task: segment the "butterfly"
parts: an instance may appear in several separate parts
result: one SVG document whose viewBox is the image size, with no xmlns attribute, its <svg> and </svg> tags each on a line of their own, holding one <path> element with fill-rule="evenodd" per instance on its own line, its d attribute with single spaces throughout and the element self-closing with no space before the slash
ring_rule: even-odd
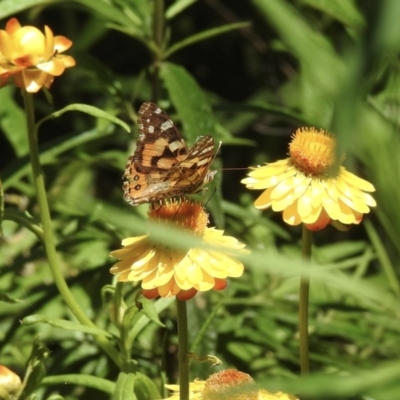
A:
<svg viewBox="0 0 400 400">
<path fill-rule="evenodd" d="M 177 197 L 197 192 L 205 184 L 212 180 L 216 172 L 208 170 L 214 158 L 214 139 L 210 136 L 202 136 L 198 137 L 193 147 L 189 148 L 179 131 L 167 114 L 154 103 L 146 102 L 140 108 L 138 114 L 139 135 L 135 152 L 129 157 L 123 177 L 125 181 L 123 185 L 124 193 L 124 199 L 132 205 L 137 205 L 148 202 L 152 203 L 171 197 Z"/>
</svg>

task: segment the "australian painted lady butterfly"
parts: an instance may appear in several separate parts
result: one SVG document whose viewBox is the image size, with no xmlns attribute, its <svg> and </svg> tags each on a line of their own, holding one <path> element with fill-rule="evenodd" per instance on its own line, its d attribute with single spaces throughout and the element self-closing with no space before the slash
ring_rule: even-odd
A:
<svg viewBox="0 0 400 400">
<path fill-rule="evenodd" d="M 125 181 L 123 186 L 125 199 L 133 206 L 147 202 L 156 202 L 163 199 L 197 192 L 201 186 L 212 180 L 217 171 L 208 171 L 214 156 L 214 139 L 210 136 L 200 136 L 192 147 L 188 148 L 182 136 L 168 115 L 155 104 L 147 102 L 140 107 L 138 114 L 139 136 L 135 153 L 129 157 L 123 177 Z"/>
</svg>

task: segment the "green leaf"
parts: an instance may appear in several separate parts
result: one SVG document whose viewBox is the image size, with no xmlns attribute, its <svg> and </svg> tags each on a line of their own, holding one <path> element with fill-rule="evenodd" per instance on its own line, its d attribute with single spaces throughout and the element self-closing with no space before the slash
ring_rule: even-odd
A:
<svg viewBox="0 0 400 400">
<path fill-rule="evenodd" d="M 44 242 L 43 231 L 38 221 L 27 212 L 22 212 L 11 208 L 7 208 L 4 213 L 4 220 L 11 220 L 33 232 L 38 238 L 40 240 Z"/>
<path fill-rule="evenodd" d="M 73 1 L 82 5 L 100 15 L 107 21 L 112 21 L 122 25 L 129 26 L 131 25 L 133 21 L 125 15 L 125 13 L 114 6 L 110 2 L 102 0 L 95 1 L 89 0 L 73 0 Z"/>
<path fill-rule="evenodd" d="M 179 50 L 183 48 L 193 44 L 213 37 L 233 30 L 249 27 L 250 23 L 248 22 L 241 22 L 237 23 L 234 23 L 220 27 L 210 29 L 191 36 L 173 45 L 165 51 L 164 58 L 166 59 L 174 53 Z"/>
<path fill-rule="evenodd" d="M 307 118 L 317 125 L 328 125 L 331 115 L 332 100 L 339 94 L 345 77 L 345 67 L 343 62 L 336 54 L 333 46 L 327 38 L 315 29 L 306 21 L 305 17 L 298 12 L 294 6 L 283 0 L 252 0 L 262 14 L 275 29 L 290 52 L 297 57 L 301 65 L 301 73 L 297 81 L 293 80 L 290 84 L 298 83 L 295 89 L 297 102 L 294 106 L 300 107 Z M 315 55 L 318 55 L 318 62 L 315 62 Z"/>
<path fill-rule="evenodd" d="M 157 387 L 154 382 L 154 381 L 150 379 L 145 375 L 139 372 L 136 374 L 136 378 L 134 386 L 134 390 L 138 400 L 149 400 L 160 399 L 161 397 Z"/>
<path fill-rule="evenodd" d="M 116 384 L 106 379 L 91 375 L 85 374 L 64 374 L 66 375 L 49 376 L 45 377 L 40 384 L 50 386 L 55 385 L 59 385 L 72 384 L 91 388 L 99 390 L 104 392 L 110 395 L 115 391 Z"/>
<path fill-rule="evenodd" d="M 96 107 L 84 104 L 72 104 L 68 106 L 47 116 L 40 120 L 36 125 L 37 130 L 39 130 L 40 125 L 44 122 L 48 120 L 60 117 L 63 114 L 70 111 L 77 111 L 85 113 L 90 115 L 96 118 L 100 118 L 105 119 L 115 124 L 119 125 L 123 128 L 128 132 L 130 132 L 130 128 L 125 122 L 118 118 Z"/>
<path fill-rule="evenodd" d="M 2 226 L 4 218 L 4 191 L 2 181 L 0 177 L 0 235 L 3 235 L 3 231 Z"/>
<path fill-rule="evenodd" d="M 50 142 L 44 146 L 40 146 L 40 160 L 42 165 L 56 161 L 59 155 L 73 148 L 88 142 L 110 135 L 114 131 L 108 127 L 105 129 L 96 128 L 92 130 L 84 132 L 78 135 L 74 133 L 65 135 Z M 4 190 L 16 183 L 22 177 L 30 172 L 29 156 L 24 156 L 16 160 L 3 170 L 3 176 Z"/>
<path fill-rule="evenodd" d="M 215 136 L 217 131 L 217 123 L 206 96 L 193 78 L 184 68 L 171 63 L 163 63 L 161 67 L 161 76 L 168 91 L 171 99 L 178 112 L 181 119 L 185 136 L 193 142 L 197 137 L 207 135 Z"/>
<path fill-rule="evenodd" d="M 135 373 L 130 373 L 120 372 L 116 385 L 116 387 L 113 395 L 112 400 L 137 400 L 134 390 L 134 388 L 136 377 Z"/>
<path fill-rule="evenodd" d="M 49 350 L 45 346 L 40 343 L 38 339 L 35 339 L 32 346 L 32 350 L 27 362 L 24 380 L 25 384 L 23 391 L 19 398 L 24 399 L 26 398 L 38 387 L 46 373 L 45 362 L 49 355 Z"/>
<path fill-rule="evenodd" d="M 22 302 L 22 300 L 10 297 L 10 296 L 4 293 L 0 293 L 0 302 L 3 302 L 13 304 L 17 304 Z"/>
<path fill-rule="evenodd" d="M 11 0 L 1 0 L 0 15 L 0 19 L 8 17 L 13 16 L 19 12 L 35 6 L 40 6 L 48 4 L 53 4 L 59 2 L 56 0 L 17 0 L 19 1 Z"/>
<path fill-rule="evenodd" d="M 28 153 L 28 144 L 26 127 L 25 116 L 24 112 L 13 99 L 14 92 L 15 92 L 12 86 L 8 86 L 0 90 L 0 102 L 1 106 L 0 111 L 0 126 L 5 135 L 13 148 L 13 149 L 17 156 L 21 156 Z"/>
<path fill-rule="evenodd" d="M 85 326 L 78 323 L 60 319 L 48 317 L 43 315 L 35 314 L 36 315 L 31 315 L 27 317 L 23 318 L 22 323 L 24 325 L 32 325 L 38 323 L 45 323 L 55 327 L 60 328 L 66 330 L 77 331 L 89 334 L 96 336 L 96 335 L 100 335 L 108 337 L 113 337 L 110 333 L 104 330 L 98 328 Z"/>
<path fill-rule="evenodd" d="M 331 16 L 344 24 L 357 29 L 358 31 L 364 27 L 365 23 L 363 16 L 357 8 L 353 0 L 337 0 L 333 1 L 329 0 L 301 0 L 301 2 L 309 6 L 319 10 Z"/>
<path fill-rule="evenodd" d="M 139 313 L 137 318 L 130 332 L 129 333 L 129 339 L 132 343 L 136 337 L 150 321 L 150 320 L 147 316 L 142 313 Z M 158 314 L 165 309 L 171 304 L 175 301 L 175 299 L 171 297 L 172 298 L 161 298 L 159 299 L 154 303 L 156 311 Z"/>
<path fill-rule="evenodd" d="M 146 298 L 142 296 L 140 299 L 140 301 L 143 307 L 143 313 L 148 317 L 150 321 L 152 321 L 161 327 L 165 327 L 165 326 L 160 320 L 153 301 L 149 300 Z"/>
<path fill-rule="evenodd" d="M 167 19 L 171 19 L 180 13 L 188 7 L 197 1 L 198 0 L 177 0 L 170 6 L 169 6 L 165 13 L 165 18 Z"/>
</svg>

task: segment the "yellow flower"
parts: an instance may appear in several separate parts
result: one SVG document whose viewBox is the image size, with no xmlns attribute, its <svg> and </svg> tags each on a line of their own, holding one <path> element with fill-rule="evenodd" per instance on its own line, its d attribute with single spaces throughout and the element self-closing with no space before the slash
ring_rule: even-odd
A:
<svg viewBox="0 0 400 400">
<path fill-rule="evenodd" d="M 227 277 L 238 277 L 242 275 L 244 269 L 243 264 L 226 253 L 238 251 L 243 251 L 244 245 L 232 237 L 223 236 L 223 231 L 212 228 L 207 228 L 208 217 L 201 205 L 185 199 L 167 201 L 159 205 L 151 207 L 149 211 L 150 220 L 185 230 L 190 234 L 201 238 L 204 243 L 222 249 L 218 250 L 199 248 L 192 248 L 188 250 L 177 250 L 153 241 L 150 235 L 126 238 L 122 242 L 123 248 L 112 252 L 110 255 L 120 260 L 109 271 L 114 274 L 118 274 L 118 280 L 122 282 L 130 281 L 137 282 L 141 281 L 144 296 L 148 298 L 175 296 L 182 300 L 187 300 L 194 296 L 198 291 L 221 290 L 225 288 Z"/>
<path fill-rule="evenodd" d="M 20 377 L 12 371 L 6 367 L 0 364 L 0 399 L 7 398 L 13 398 L 8 396 L 10 395 L 18 393 L 22 385 Z"/>
<path fill-rule="evenodd" d="M 255 200 L 255 208 L 266 209 L 271 207 L 273 211 L 282 211 L 284 221 L 290 225 L 296 225 L 303 223 L 311 230 L 323 229 L 328 223 L 359 224 L 364 214 L 369 212 L 371 207 L 376 206 L 376 202 L 368 192 L 375 191 L 374 185 L 349 172 L 336 161 L 336 141 L 327 131 L 310 128 L 302 128 L 297 130 L 289 147 L 290 158 L 254 168 L 242 182 L 250 189 L 267 189 Z"/>
<path fill-rule="evenodd" d="M 281 392 L 271 393 L 263 389 L 259 390 L 250 375 L 244 373 L 233 369 L 228 369 L 211 375 L 206 381 L 196 380 L 189 384 L 189 400 L 197 399 L 206 400 L 293 400 L 300 400 L 292 395 Z M 170 390 L 175 392 L 165 400 L 180 400 L 179 385 L 164 385 Z"/>
<path fill-rule="evenodd" d="M 5 30 L 0 30 L 0 86 L 4 85 L 11 77 L 16 86 L 32 93 L 37 92 L 43 86 L 49 88 L 52 83 L 55 76 L 59 76 L 64 72 L 65 68 L 71 67 L 75 65 L 75 60 L 70 56 L 59 54 L 71 47 L 72 42 L 64 36 L 54 36 L 48 25 L 44 27 L 45 34 L 33 26 L 21 26 L 16 18 L 12 18 L 7 22 Z"/>
</svg>

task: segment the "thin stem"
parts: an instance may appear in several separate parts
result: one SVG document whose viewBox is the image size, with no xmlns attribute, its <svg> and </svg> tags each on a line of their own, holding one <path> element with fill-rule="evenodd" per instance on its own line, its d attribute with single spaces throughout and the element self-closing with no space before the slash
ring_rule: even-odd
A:
<svg viewBox="0 0 400 400">
<path fill-rule="evenodd" d="M 152 76 L 152 101 L 156 103 L 158 102 L 160 95 L 160 82 L 159 78 L 160 70 L 160 64 L 162 60 L 162 56 L 161 55 L 163 47 L 164 33 L 164 0 L 156 0 L 155 3 L 153 19 L 153 35 L 154 41 L 159 51 L 153 53 L 153 66 L 154 68 Z"/>
<path fill-rule="evenodd" d="M 309 291 L 310 282 L 308 277 L 301 277 L 300 282 L 299 316 L 299 328 L 300 350 L 300 359 L 301 375 L 307 375 L 309 372 L 309 350 L 308 327 L 308 313 Z M 311 259 L 312 245 L 312 232 L 303 225 L 302 232 L 302 258 L 306 261 Z"/>
<path fill-rule="evenodd" d="M 374 247 L 379 260 L 389 285 L 394 293 L 400 298 L 400 287 L 399 280 L 394 267 L 387 253 L 382 241 L 370 220 L 366 219 L 364 222 L 364 226 L 371 241 Z"/>
<path fill-rule="evenodd" d="M 39 158 L 38 142 L 37 131 L 35 126 L 35 122 L 33 100 L 32 94 L 22 90 L 23 95 L 30 152 L 30 159 L 32 167 L 34 185 L 40 212 L 40 216 L 43 232 L 43 237 L 45 249 L 51 272 L 55 283 L 66 304 L 78 320 L 84 325 L 92 327 L 97 327 L 86 315 L 80 307 L 69 289 L 61 272 L 53 234 L 52 225 L 44 181 L 44 177 Z M 95 340 L 117 365 L 120 365 L 119 355 L 109 341 L 103 336 L 96 336 Z"/>
<path fill-rule="evenodd" d="M 178 352 L 179 362 L 179 372 L 180 400 L 189 400 L 189 368 L 188 345 L 188 334 L 187 311 L 186 302 L 181 300 L 177 299 L 177 316 L 178 336 L 179 348 Z"/>
</svg>

